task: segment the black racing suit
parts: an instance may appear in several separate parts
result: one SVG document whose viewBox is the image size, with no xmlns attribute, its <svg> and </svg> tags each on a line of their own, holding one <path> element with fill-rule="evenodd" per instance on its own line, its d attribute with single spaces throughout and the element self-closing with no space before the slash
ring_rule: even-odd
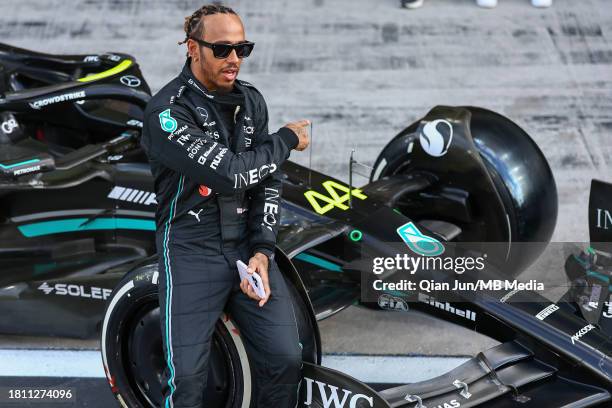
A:
<svg viewBox="0 0 612 408">
<path fill-rule="evenodd" d="M 236 323 L 243 338 L 254 376 L 252 400 L 257 407 L 292 407 L 296 405 L 297 387 L 300 380 L 301 352 L 294 312 L 285 282 L 273 260 L 268 264 L 272 296 L 262 308 L 240 291 L 236 260 L 240 259 L 247 263 L 254 252 L 273 253 L 280 216 L 281 176 L 280 167 L 298 142 L 297 136 L 289 128 L 282 128 L 275 134 L 268 134 L 268 114 L 264 98 L 253 86 L 243 81 L 236 81 L 233 91 L 225 94 L 209 92 L 192 74 L 188 59 L 180 75 L 165 86 L 151 99 L 145 111 L 142 144 L 150 160 L 158 203 L 156 218 L 160 276 L 159 295 L 163 348 L 167 366 L 162 377 L 163 407 L 204 407 L 203 397 L 207 376 L 212 333 L 216 322 L 225 308 Z"/>
</svg>

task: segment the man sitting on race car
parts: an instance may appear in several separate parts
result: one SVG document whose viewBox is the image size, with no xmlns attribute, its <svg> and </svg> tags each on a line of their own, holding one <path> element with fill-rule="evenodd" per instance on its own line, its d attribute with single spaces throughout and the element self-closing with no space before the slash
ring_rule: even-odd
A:
<svg viewBox="0 0 612 408">
<path fill-rule="evenodd" d="M 264 98 L 252 85 L 236 79 L 243 58 L 248 57 L 255 45 L 246 40 L 242 21 L 231 8 L 206 4 L 185 20 L 188 58 L 180 74 L 161 89 L 151 100 L 146 108 L 142 142 L 151 163 L 158 203 L 156 218 L 156 236 L 160 273 L 159 301 L 164 353 L 167 364 L 162 381 L 165 407 L 204 407 L 203 394 L 207 377 L 212 332 L 225 307 L 237 323 L 244 338 L 254 375 L 254 400 L 257 407 L 292 407 L 296 405 L 297 387 L 300 380 L 301 351 L 293 308 L 288 291 L 273 257 L 280 214 L 281 180 L 280 166 L 289 156 L 291 149 L 304 150 L 309 143 L 305 120 L 288 124 L 273 135 L 268 133 L 268 113 Z M 261 300 L 245 280 L 241 282 L 235 265 L 238 259 L 248 260 L 249 270 L 261 274 L 267 296 Z"/>
</svg>

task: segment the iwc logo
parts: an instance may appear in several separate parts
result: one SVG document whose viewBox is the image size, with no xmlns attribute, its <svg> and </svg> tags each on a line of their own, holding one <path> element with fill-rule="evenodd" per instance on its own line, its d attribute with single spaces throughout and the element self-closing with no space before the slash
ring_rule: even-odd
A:
<svg viewBox="0 0 612 408">
<path fill-rule="evenodd" d="M 162 112 L 159 115 L 160 122 L 161 128 L 165 131 L 169 133 L 171 133 L 177 129 L 177 121 L 173 118 L 172 118 L 170 113 L 170 109 L 167 109 Z"/>
<path fill-rule="evenodd" d="M 453 134 L 453 126 L 447 121 L 442 119 L 438 119 L 424 124 L 419 136 L 420 143 L 424 151 L 428 154 L 434 157 L 440 157 L 446 154 L 452 142 Z"/>
</svg>

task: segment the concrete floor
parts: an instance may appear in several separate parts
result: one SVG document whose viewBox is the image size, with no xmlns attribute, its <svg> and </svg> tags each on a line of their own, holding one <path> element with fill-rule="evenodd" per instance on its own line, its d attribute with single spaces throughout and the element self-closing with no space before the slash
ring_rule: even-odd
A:
<svg viewBox="0 0 612 408">
<path fill-rule="evenodd" d="M 423 8 L 415 11 L 401 10 L 395 0 L 331 0 L 294 1 L 244 0 L 227 2 L 243 16 L 248 38 L 258 43 L 253 54 L 244 64 L 240 77 L 253 83 L 266 95 L 273 129 L 292 119 L 307 118 L 314 121 L 313 167 L 347 181 L 349 150 L 357 149 L 357 159 L 371 165 L 382 147 L 397 133 L 438 104 L 483 106 L 511 117 L 535 139 L 552 166 L 559 193 L 559 218 L 554 237 L 556 241 L 588 241 L 586 205 L 590 180 L 594 177 L 612 182 L 612 8 L 608 0 L 556 0 L 553 9 L 541 10 L 530 7 L 527 0 L 502 0 L 496 10 L 477 9 L 472 0 L 428 0 Z M 173 77 L 183 64 L 184 48 L 175 44 L 183 39 L 182 20 L 203 1 L 161 0 L 3 0 L 0 18 L 0 40 L 6 43 L 52 53 L 90 53 L 118 51 L 134 54 L 154 91 Z M 371 312 L 351 309 L 321 324 L 326 352 L 412 352 L 420 354 L 469 354 L 490 344 L 490 339 L 465 334 L 465 330 L 443 328 L 429 318 L 412 312 L 383 319 Z M 307 165 L 307 153 L 293 153 L 292 159 Z M 376 333 L 393 333 L 384 338 Z"/>
</svg>

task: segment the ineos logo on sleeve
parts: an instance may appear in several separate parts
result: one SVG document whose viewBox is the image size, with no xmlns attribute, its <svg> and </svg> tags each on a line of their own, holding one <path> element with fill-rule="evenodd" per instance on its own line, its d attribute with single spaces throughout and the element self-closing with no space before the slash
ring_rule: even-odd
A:
<svg viewBox="0 0 612 408">
<path fill-rule="evenodd" d="M 136 87 L 140 86 L 141 82 L 141 80 L 137 77 L 133 75 L 125 75 L 120 78 L 120 82 L 124 85 L 125 85 L 129 87 Z"/>
<path fill-rule="evenodd" d="M 6 121 L 2 122 L 1 126 L 2 130 L 5 134 L 9 134 L 13 132 L 18 126 L 18 124 L 15 119 L 9 119 Z"/>
<path fill-rule="evenodd" d="M 430 155 L 436 157 L 440 157 L 446 154 L 451 144 L 453 136 L 453 127 L 449 122 L 443 119 L 438 119 L 424 124 L 419 136 L 420 143 L 424 151 Z"/>
</svg>

